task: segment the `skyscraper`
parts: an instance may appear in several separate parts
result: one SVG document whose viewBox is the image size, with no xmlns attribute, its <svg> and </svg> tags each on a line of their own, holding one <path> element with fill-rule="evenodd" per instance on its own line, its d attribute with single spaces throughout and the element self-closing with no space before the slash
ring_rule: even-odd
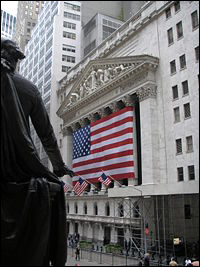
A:
<svg viewBox="0 0 200 267">
<path fill-rule="evenodd" d="M 16 31 L 14 37 L 15 40 L 23 51 L 24 51 L 26 45 L 30 39 L 32 30 L 36 24 L 38 16 L 43 7 L 44 3 L 44 1 L 18 1 L 17 19 L 16 24 Z"/>
<path fill-rule="evenodd" d="M 55 130 L 55 131 L 59 131 L 56 122 L 58 119 L 56 115 L 56 103 L 57 95 L 56 91 L 57 87 L 57 81 L 65 76 L 67 71 L 80 61 L 80 47 L 81 25 L 81 11 L 80 13 L 81 6 L 79 1 L 45 1 L 44 7 L 38 17 L 38 21 L 32 32 L 31 38 L 25 48 L 26 59 L 20 64 L 20 73 L 25 77 L 32 81 L 38 88 L 43 98 L 47 110 Z M 41 147 L 39 139 L 32 129 L 32 135 L 36 145 L 36 147 L 42 159 L 44 164 L 48 165 L 48 159 L 42 147 Z"/>
<path fill-rule="evenodd" d="M 13 35 L 15 31 L 16 23 L 16 17 L 2 10 L 1 11 L 1 36 L 11 39 L 13 38 Z"/>
</svg>

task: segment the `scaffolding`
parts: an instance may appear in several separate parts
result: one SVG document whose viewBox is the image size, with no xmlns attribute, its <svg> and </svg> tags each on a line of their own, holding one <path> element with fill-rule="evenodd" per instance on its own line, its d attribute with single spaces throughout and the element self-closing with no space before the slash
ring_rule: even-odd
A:
<svg viewBox="0 0 200 267">
<path fill-rule="evenodd" d="M 175 256 L 181 253 L 187 256 L 188 254 L 188 247 L 185 220 L 184 209 L 186 201 L 185 199 L 185 195 L 157 195 L 145 197 L 141 195 L 138 197 L 119 197 L 113 198 L 114 216 L 114 228 L 115 230 L 114 243 L 121 245 L 123 253 L 128 253 L 129 255 L 141 257 L 146 253 L 150 253 L 152 261 L 156 255 L 156 258 L 168 259 L 166 258 L 172 255 Z M 175 219 L 178 212 L 180 213 L 182 217 L 177 219 L 183 222 L 178 225 Z M 174 240 L 179 233 L 179 246 L 175 246 Z M 182 211 L 176 209 L 179 205 L 182 207 Z M 178 251 L 182 249 L 182 252 Z M 148 230 L 146 233 L 145 229 Z"/>
</svg>

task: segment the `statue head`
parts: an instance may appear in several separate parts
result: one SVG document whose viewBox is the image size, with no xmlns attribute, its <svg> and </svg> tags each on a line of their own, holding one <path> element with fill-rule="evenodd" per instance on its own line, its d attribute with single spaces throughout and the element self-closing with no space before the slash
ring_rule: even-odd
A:
<svg viewBox="0 0 200 267">
<path fill-rule="evenodd" d="M 11 70 L 15 70 L 18 60 L 24 59 L 26 57 L 20 49 L 18 45 L 13 41 L 9 39 L 7 39 L 3 37 L 1 37 L 1 62 L 2 60 L 2 59 L 7 62 L 7 66 L 8 64 L 11 68 Z"/>
</svg>

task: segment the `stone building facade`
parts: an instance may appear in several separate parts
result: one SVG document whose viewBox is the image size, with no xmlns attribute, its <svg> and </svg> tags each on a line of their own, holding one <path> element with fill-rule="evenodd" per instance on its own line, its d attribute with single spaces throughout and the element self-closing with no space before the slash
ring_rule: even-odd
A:
<svg viewBox="0 0 200 267">
<path fill-rule="evenodd" d="M 96 191 L 92 184 L 89 191 L 78 197 L 73 192 L 66 194 L 68 233 L 73 234 L 78 231 L 82 240 L 91 240 L 97 247 L 110 243 L 119 243 L 124 249 L 129 241 L 132 250 L 149 251 L 156 251 L 165 255 L 174 249 L 172 240 L 176 237 L 180 238 L 180 245 L 185 243 L 185 250 L 193 242 L 197 242 L 199 238 L 199 214 L 198 210 L 199 186 L 199 101 L 199 64 L 199 32 L 198 15 L 199 5 L 197 1 L 148 1 L 139 11 L 78 64 L 60 81 L 57 93 L 59 101 L 59 107 L 57 113 L 60 118 L 60 131 L 59 136 L 63 157 L 69 166 L 72 166 L 73 131 L 126 106 L 134 106 L 134 119 L 133 129 L 135 173 L 135 178 L 124 181 L 114 182 L 114 187 L 107 189 L 102 186 L 101 191 Z M 70 177 L 65 177 L 65 182 L 72 183 Z M 145 234 L 147 224 L 149 232 Z"/>
</svg>

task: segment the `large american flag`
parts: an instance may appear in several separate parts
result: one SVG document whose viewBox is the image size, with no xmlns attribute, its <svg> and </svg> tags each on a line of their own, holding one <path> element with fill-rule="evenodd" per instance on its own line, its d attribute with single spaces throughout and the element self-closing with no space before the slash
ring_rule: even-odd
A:
<svg viewBox="0 0 200 267">
<path fill-rule="evenodd" d="M 111 175 L 115 179 L 134 178 L 134 170 L 133 147 L 133 107 L 125 107 L 125 108 L 96 121 L 85 127 L 78 130 L 73 133 L 73 170 L 75 174 L 73 181 L 73 186 L 80 176 L 84 179 L 89 179 L 90 182 L 98 182 L 98 179 L 101 175 L 103 171 L 107 176 Z"/>
</svg>

